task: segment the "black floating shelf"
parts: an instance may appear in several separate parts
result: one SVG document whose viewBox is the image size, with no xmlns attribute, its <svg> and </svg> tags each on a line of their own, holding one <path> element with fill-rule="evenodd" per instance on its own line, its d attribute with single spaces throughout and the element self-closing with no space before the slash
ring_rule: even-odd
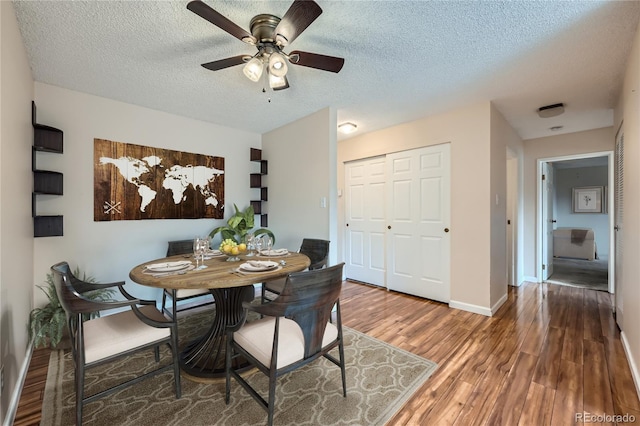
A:
<svg viewBox="0 0 640 426">
<path fill-rule="evenodd" d="M 32 101 L 32 125 L 34 129 L 34 137 L 33 146 L 34 150 L 39 151 L 58 153 L 63 153 L 63 131 L 59 129 L 46 125 L 38 124 L 36 120 L 36 107 L 35 102 Z"/>
<path fill-rule="evenodd" d="M 262 152 L 261 149 L 251 148 L 250 151 L 250 161 L 261 161 L 262 159 L 262 155 L 261 157 Z"/>
<path fill-rule="evenodd" d="M 264 187 L 262 188 L 261 189 L 261 201 L 268 201 L 268 188 Z"/>
<path fill-rule="evenodd" d="M 34 216 L 34 237 L 40 237 L 63 236 L 63 216 Z"/>
<path fill-rule="evenodd" d="M 33 126 L 34 128 L 34 144 L 33 146 L 36 151 L 50 152 L 55 153 L 63 153 L 63 132 L 58 129 L 43 125 L 37 124 Z"/>
<path fill-rule="evenodd" d="M 260 227 L 268 227 L 268 215 L 266 214 L 262 214 L 260 217 L 261 223 Z"/>
<path fill-rule="evenodd" d="M 261 188 L 262 184 L 262 175 L 260 174 L 259 174 L 254 173 L 250 174 L 250 187 L 253 188 Z"/>
<path fill-rule="evenodd" d="M 251 205 L 253 208 L 255 214 L 258 215 L 262 213 L 262 208 L 261 210 L 262 205 L 262 202 L 260 201 L 250 201 Z"/>
<path fill-rule="evenodd" d="M 63 153 L 63 132 L 56 128 L 46 125 L 38 124 L 36 118 L 36 106 L 32 100 L 32 124 L 34 131 L 32 153 L 33 188 L 32 197 L 32 214 L 34 226 L 34 237 L 63 236 L 63 215 L 49 216 L 40 216 L 36 215 L 36 195 L 40 194 L 63 195 L 63 174 L 59 172 L 42 170 L 36 169 L 36 152 Z"/>
<path fill-rule="evenodd" d="M 59 172 L 35 170 L 33 175 L 34 177 L 34 185 L 33 192 L 37 194 L 42 194 L 63 195 L 63 174 Z"/>
</svg>

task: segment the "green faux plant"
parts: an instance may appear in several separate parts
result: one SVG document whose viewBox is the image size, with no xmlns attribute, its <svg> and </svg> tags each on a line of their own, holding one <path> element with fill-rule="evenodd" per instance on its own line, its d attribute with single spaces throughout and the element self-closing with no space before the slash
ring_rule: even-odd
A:
<svg viewBox="0 0 640 426">
<path fill-rule="evenodd" d="M 30 312 L 29 323 L 29 337 L 34 340 L 34 347 L 54 347 L 58 346 L 64 335 L 65 328 L 67 324 L 66 318 L 66 314 L 60 302 L 56 291 L 52 272 L 46 275 L 46 285 L 37 287 L 44 292 L 50 302 L 43 307 L 35 308 Z M 83 296 L 91 300 L 104 301 L 111 301 L 115 291 L 111 289 L 101 289 L 84 293 Z M 97 282 L 93 277 L 82 274 L 82 281 L 93 283 Z M 90 314 L 85 314 L 87 319 L 99 317 L 101 312 L 94 312 Z M 77 267 L 73 273 L 73 275 L 80 278 L 80 272 Z"/>
<path fill-rule="evenodd" d="M 209 235 L 212 239 L 219 233 L 221 234 L 222 240 L 231 239 L 238 243 L 245 243 L 247 235 L 253 229 L 255 214 L 253 207 L 250 205 L 242 212 L 234 203 L 235 213 L 227 222 L 227 225 L 213 229 Z M 273 242 L 275 242 L 275 236 L 271 231 L 265 228 L 261 228 L 252 232 L 256 236 L 264 234 L 271 236 Z"/>
</svg>

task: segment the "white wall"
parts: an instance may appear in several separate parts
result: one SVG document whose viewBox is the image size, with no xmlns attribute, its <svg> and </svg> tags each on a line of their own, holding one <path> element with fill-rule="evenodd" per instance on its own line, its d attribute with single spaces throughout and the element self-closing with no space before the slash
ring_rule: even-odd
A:
<svg viewBox="0 0 640 426">
<path fill-rule="evenodd" d="M 524 197 L 524 275 L 530 279 L 537 280 L 536 276 L 537 270 L 536 266 L 538 262 L 537 257 L 536 219 L 537 209 L 537 160 L 543 158 L 549 158 L 598 152 L 612 151 L 615 145 L 613 127 L 604 128 L 549 137 L 526 140 L 524 142 L 524 163 L 523 167 Z"/>
<path fill-rule="evenodd" d="M 557 221 L 557 228 L 565 227 L 578 228 L 593 228 L 598 257 L 606 260 L 609 255 L 609 218 L 607 213 L 573 213 L 573 187 L 597 186 L 606 187 L 608 183 L 608 167 L 602 166 L 600 167 L 587 167 L 556 169 L 554 176 L 555 197 L 554 206 L 554 217 Z"/>
<path fill-rule="evenodd" d="M 490 221 L 491 235 L 491 268 L 490 291 L 490 304 L 494 312 L 507 300 L 507 269 L 508 265 L 507 252 L 507 202 L 509 198 L 507 194 L 507 150 L 513 155 L 517 164 L 521 164 L 523 147 L 521 139 L 497 109 L 491 104 L 491 127 L 490 144 L 491 154 L 490 177 L 491 193 L 494 199 L 490 201 L 491 211 Z M 516 213 L 522 209 L 522 204 L 517 201 L 521 186 L 521 181 L 518 175 L 515 175 L 516 181 L 511 183 L 514 187 L 513 192 Z M 516 240 L 521 239 L 521 235 L 518 231 L 518 221 L 516 216 L 511 231 L 516 233 Z M 516 276 L 519 275 L 516 261 Z M 516 246 L 516 255 L 519 253 Z"/>
<path fill-rule="evenodd" d="M 344 163 L 350 161 L 406 150 L 451 142 L 451 302 L 488 312 L 491 306 L 491 261 L 490 257 L 491 239 L 491 204 L 495 198 L 491 193 L 490 102 L 485 102 L 474 105 L 344 140 L 338 144 L 338 187 L 344 191 Z M 344 198 L 339 198 L 340 255 L 343 259 L 344 229 Z M 506 169 L 506 158 L 502 165 Z"/>
<path fill-rule="evenodd" d="M 315 113 L 262 135 L 263 159 L 268 160 L 268 175 L 263 178 L 268 190 L 268 201 L 264 206 L 268 214 L 269 229 L 275 233 L 277 246 L 297 251 L 304 237 L 331 240 L 329 264 L 334 264 L 337 258 L 335 233 L 337 209 L 336 180 L 336 112 L 332 109 L 326 108 Z M 326 207 L 322 207 L 321 203 L 324 198 Z"/>
<path fill-rule="evenodd" d="M 0 343 L 0 362 L 4 367 L 4 387 L 1 399 L 1 417 L 6 420 L 11 399 L 18 396 L 17 382 L 21 371 L 28 366 L 27 354 L 28 338 L 26 333 L 29 313 L 32 307 L 33 283 L 32 265 L 33 261 L 33 231 L 31 215 L 31 196 L 33 180 L 31 170 L 31 148 L 33 140 L 33 132 L 31 124 L 31 102 L 33 98 L 33 83 L 31 72 L 18 28 L 12 2 L 2 1 L 0 5 Z"/>
<path fill-rule="evenodd" d="M 617 319 L 622 329 L 622 340 L 627 354 L 638 393 L 640 396 L 640 286 L 637 281 L 640 274 L 640 210 L 640 123 L 640 103 L 638 97 L 640 93 L 640 30 L 638 28 L 628 63 L 621 95 L 614 117 L 616 131 L 623 122 L 624 136 L 624 217 L 621 229 L 622 246 L 622 278 L 617 280 L 618 292 L 615 302 L 618 306 Z"/>
<path fill-rule="evenodd" d="M 197 235 L 207 235 L 214 227 L 222 225 L 233 213 L 233 203 L 243 209 L 248 206 L 253 193 L 249 186 L 249 176 L 253 169 L 250 159 L 250 147 L 261 148 L 261 138 L 258 134 L 237 130 L 48 85 L 36 82 L 35 91 L 39 122 L 64 130 L 64 154 L 39 153 L 37 158 L 39 168 L 64 172 L 64 196 L 39 197 L 38 214 L 62 214 L 64 218 L 64 237 L 35 238 L 35 257 L 33 268 L 36 285 L 43 281 L 51 265 L 65 259 L 74 267 L 78 266 L 101 282 L 127 280 L 130 269 L 139 263 L 165 256 L 168 240 L 192 238 Z M 225 157 L 225 220 L 201 219 L 183 220 L 179 219 L 100 222 L 93 222 L 93 145 L 95 138 L 208 155 Z M 160 290 L 131 284 L 131 293 L 140 297 L 154 298 L 160 295 Z"/>
</svg>

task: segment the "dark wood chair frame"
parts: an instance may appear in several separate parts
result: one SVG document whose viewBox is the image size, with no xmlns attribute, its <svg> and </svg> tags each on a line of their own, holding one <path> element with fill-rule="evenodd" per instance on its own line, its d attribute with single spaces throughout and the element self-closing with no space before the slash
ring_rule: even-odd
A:
<svg viewBox="0 0 640 426">
<path fill-rule="evenodd" d="M 342 326 L 339 300 L 342 284 L 342 274 L 344 263 L 332 267 L 290 274 L 287 278 L 283 290 L 274 300 L 266 304 L 254 305 L 243 301 L 243 307 L 248 311 L 252 311 L 266 317 L 275 317 L 275 325 L 271 361 L 269 366 L 263 364 L 233 340 L 234 332 L 240 329 L 244 322 L 227 328 L 226 373 L 226 387 L 225 400 L 228 405 L 230 398 L 230 380 L 233 376 L 268 413 L 268 425 L 272 425 L 273 421 L 277 378 L 313 361 L 322 356 L 341 368 L 343 397 L 346 397 L 346 380 Z M 279 324 L 281 316 L 293 320 L 301 327 L 304 337 L 304 359 L 277 370 L 279 330 Z M 267 401 L 240 376 L 239 372 L 232 369 L 232 360 L 238 357 L 242 357 L 269 377 L 269 393 Z M 322 348 L 322 340 L 334 306 L 336 306 L 336 315 L 337 339 L 326 346 Z M 329 353 L 334 347 L 339 347 L 339 360 Z"/>
<path fill-rule="evenodd" d="M 330 241 L 321 239 L 304 238 L 298 252 L 304 254 L 309 257 L 311 262 L 308 268 L 310 270 L 320 269 L 327 266 Z M 273 283 L 266 282 L 262 284 L 261 299 L 262 303 L 268 302 L 270 300 L 267 296 L 266 291 L 278 295 L 282 284 L 276 285 L 277 281 Z"/>
<path fill-rule="evenodd" d="M 175 318 L 178 312 L 186 311 L 195 308 L 212 304 L 214 304 L 213 300 L 186 307 L 181 309 L 177 309 L 177 302 L 194 298 L 202 297 L 206 297 L 206 294 L 200 294 L 184 297 L 177 297 L 177 290 L 173 289 L 163 289 L 161 311 L 173 318 Z M 193 253 L 193 240 L 177 240 L 168 242 L 167 257 L 183 254 L 188 254 Z M 171 309 L 165 308 L 167 299 L 167 297 L 170 297 L 172 302 Z"/>
<path fill-rule="evenodd" d="M 76 424 L 81 426 L 83 405 L 93 401 L 166 370 L 173 368 L 175 393 L 177 398 L 181 398 L 181 386 L 178 353 L 177 325 L 175 321 L 158 322 L 141 313 L 138 306 L 155 305 L 155 300 L 141 300 L 131 295 L 123 288 L 125 281 L 99 284 L 82 281 L 73 275 L 67 262 L 60 262 L 51 267 L 57 294 L 61 304 L 65 311 L 72 345 L 72 353 L 75 365 L 76 417 Z M 148 325 L 159 328 L 170 328 L 170 333 L 169 337 L 90 363 L 85 363 L 84 346 L 84 329 L 83 324 L 93 312 L 115 309 L 129 306 L 137 318 Z M 159 346 L 166 343 L 171 347 L 172 355 L 172 363 L 158 368 L 87 397 L 84 396 L 84 379 L 86 369 L 108 362 L 120 357 L 145 349 L 154 348 L 155 362 L 159 362 Z M 126 300 L 122 301 L 108 302 L 91 300 L 83 296 L 87 291 L 117 287 L 120 293 Z"/>
</svg>

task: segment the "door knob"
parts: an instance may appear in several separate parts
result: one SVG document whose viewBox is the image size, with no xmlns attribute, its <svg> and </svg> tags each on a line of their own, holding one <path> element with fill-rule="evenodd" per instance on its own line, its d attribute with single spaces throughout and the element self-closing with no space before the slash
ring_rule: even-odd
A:
<svg viewBox="0 0 640 426">
<path fill-rule="evenodd" d="M 391 228 L 390 224 L 387 228 L 390 230 Z"/>
<path fill-rule="evenodd" d="M 449 228 L 444 228 L 444 232 L 447 233 L 449 232 Z"/>
<path fill-rule="evenodd" d="M 557 220 L 551 220 L 551 223 L 557 223 Z"/>
<path fill-rule="evenodd" d="M 346 223 L 346 226 L 349 227 L 349 225 L 350 224 Z"/>
</svg>

